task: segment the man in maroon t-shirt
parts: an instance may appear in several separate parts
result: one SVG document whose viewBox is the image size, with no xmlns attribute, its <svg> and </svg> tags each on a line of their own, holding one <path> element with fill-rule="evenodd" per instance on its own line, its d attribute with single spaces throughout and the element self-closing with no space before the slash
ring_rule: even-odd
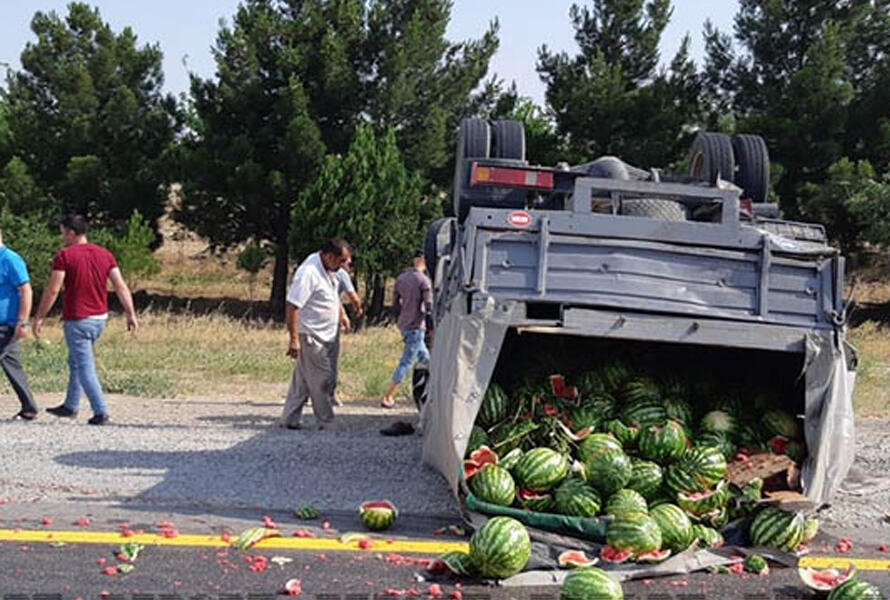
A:
<svg viewBox="0 0 890 600">
<path fill-rule="evenodd" d="M 81 392 L 86 394 L 94 414 L 87 422 L 92 425 L 104 425 L 110 419 L 95 366 L 93 347 L 103 331 L 108 318 L 107 281 L 111 281 L 117 296 L 126 313 L 128 330 L 136 330 L 138 325 L 131 294 L 121 274 L 114 257 L 108 250 L 87 241 L 88 224 L 83 216 L 71 215 L 61 221 L 60 228 L 64 249 L 58 252 L 53 259 L 50 280 L 42 295 L 34 325 L 34 335 L 39 338 L 44 321 L 64 285 L 63 304 L 64 333 L 68 352 L 69 378 L 65 401 L 62 405 L 46 409 L 52 414 L 62 417 L 74 417 L 78 414 Z"/>
</svg>

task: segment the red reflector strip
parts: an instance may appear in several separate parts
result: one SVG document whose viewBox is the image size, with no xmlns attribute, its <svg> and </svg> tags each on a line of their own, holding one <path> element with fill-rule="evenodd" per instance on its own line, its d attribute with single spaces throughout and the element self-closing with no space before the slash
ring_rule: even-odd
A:
<svg viewBox="0 0 890 600">
<path fill-rule="evenodd" d="M 554 183 L 553 173 L 545 171 L 500 167 L 481 165 L 474 163 L 472 168 L 471 179 L 471 185 L 492 185 L 538 189 L 553 189 Z"/>
</svg>

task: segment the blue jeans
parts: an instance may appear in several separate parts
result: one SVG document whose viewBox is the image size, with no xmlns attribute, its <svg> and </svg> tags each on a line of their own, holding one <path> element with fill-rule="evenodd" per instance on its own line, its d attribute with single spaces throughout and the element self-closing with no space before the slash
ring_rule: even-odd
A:
<svg viewBox="0 0 890 600">
<path fill-rule="evenodd" d="M 105 328 L 106 323 L 105 319 L 86 318 L 64 322 L 64 335 L 68 350 L 69 380 L 64 405 L 72 411 L 78 411 L 81 393 L 85 393 L 95 415 L 108 415 L 102 389 L 97 375 L 93 347 Z"/>
<path fill-rule="evenodd" d="M 400 383 L 405 379 L 408 371 L 416 360 L 421 363 L 428 365 L 430 360 L 430 354 L 424 340 L 425 334 L 425 330 L 421 329 L 407 329 L 402 332 L 404 343 L 404 350 L 398 365 L 393 375 L 393 381 Z"/>
</svg>

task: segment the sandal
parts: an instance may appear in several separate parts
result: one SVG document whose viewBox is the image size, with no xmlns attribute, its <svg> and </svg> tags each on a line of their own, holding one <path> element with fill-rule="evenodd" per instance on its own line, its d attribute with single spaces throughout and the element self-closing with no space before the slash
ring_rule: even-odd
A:
<svg viewBox="0 0 890 600">
<path fill-rule="evenodd" d="M 391 398 L 386 398 L 384 397 L 381 401 L 380 403 L 381 407 L 389 409 L 394 408 L 395 404 L 395 400 Z"/>
</svg>

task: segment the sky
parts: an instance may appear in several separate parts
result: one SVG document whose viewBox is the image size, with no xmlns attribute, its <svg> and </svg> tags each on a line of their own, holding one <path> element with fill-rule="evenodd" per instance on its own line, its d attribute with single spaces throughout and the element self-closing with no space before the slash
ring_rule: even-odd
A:
<svg viewBox="0 0 890 600">
<path fill-rule="evenodd" d="M 573 3 L 586 4 L 584 0 L 455 0 L 448 38 L 455 41 L 479 38 L 494 18 L 500 21 L 500 48 L 491 65 L 491 71 L 508 82 L 516 81 L 520 94 L 531 97 L 538 103 L 543 103 L 544 89 L 535 70 L 538 48 L 545 44 L 553 51 L 566 51 L 574 55 L 576 48 L 568 9 Z M 212 77 L 216 69 L 210 51 L 219 30 L 220 19 L 230 20 L 240 0 L 88 0 L 91 5 L 98 7 L 103 18 L 116 32 L 127 26 L 132 27 L 141 44 L 159 43 L 164 55 L 165 88 L 177 95 L 187 91 L 189 71 L 205 77 Z M 662 39 L 662 60 L 669 63 L 685 34 L 692 34 L 692 57 L 699 63 L 703 55 L 702 26 L 707 18 L 724 31 L 730 32 L 738 0 L 674 0 L 674 15 Z M 64 16 L 68 0 L 0 0 L 0 67 L 19 68 L 19 55 L 27 43 L 35 40 L 29 26 L 35 12 L 53 10 Z"/>
</svg>

